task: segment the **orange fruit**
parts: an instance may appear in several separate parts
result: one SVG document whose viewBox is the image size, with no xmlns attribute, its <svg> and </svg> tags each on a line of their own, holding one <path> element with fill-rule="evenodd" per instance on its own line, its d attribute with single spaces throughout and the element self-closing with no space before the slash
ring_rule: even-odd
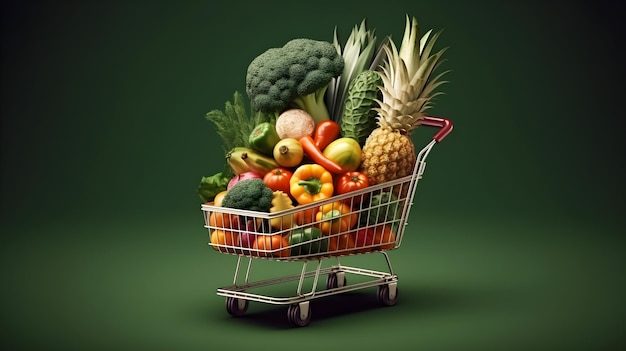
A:
<svg viewBox="0 0 626 351">
<path fill-rule="evenodd" d="M 210 240 L 211 244 L 215 245 L 219 245 L 234 246 L 238 245 L 238 238 L 236 233 L 230 231 L 226 231 L 218 229 L 219 230 L 214 230 L 211 234 Z M 216 250 L 223 252 L 229 252 L 231 253 L 236 251 L 232 247 L 216 246 L 211 246 Z"/>
<path fill-rule="evenodd" d="M 211 212 L 209 219 L 209 226 L 217 228 L 228 229 L 239 229 L 238 217 L 239 216 L 225 213 Z"/>
</svg>

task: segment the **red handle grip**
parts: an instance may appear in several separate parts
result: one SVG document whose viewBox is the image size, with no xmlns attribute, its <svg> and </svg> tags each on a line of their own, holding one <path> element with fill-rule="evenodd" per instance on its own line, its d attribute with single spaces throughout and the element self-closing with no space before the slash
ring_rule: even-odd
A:
<svg viewBox="0 0 626 351">
<path fill-rule="evenodd" d="M 420 125 L 423 125 L 441 128 L 433 137 L 434 141 L 440 142 L 451 132 L 453 128 L 453 124 L 449 119 L 441 118 L 437 117 L 425 116 L 420 123 Z"/>
</svg>

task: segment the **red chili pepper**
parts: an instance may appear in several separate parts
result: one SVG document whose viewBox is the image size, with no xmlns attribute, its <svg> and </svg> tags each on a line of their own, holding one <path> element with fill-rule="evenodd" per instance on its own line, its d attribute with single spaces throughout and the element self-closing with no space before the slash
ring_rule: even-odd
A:
<svg viewBox="0 0 626 351">
<path fill-rule="evenodd" d="M 337 174 L 344 173 L 344 169 L 339 165 L 333 161 L 325 157 L 324 155 L 316 145 L 315 142 L 311 136 L 307 135 L 299 139 L 299 141 L 303 148 L 303 151 L 316 163 L 325 168 L 329 172 Z"/>
<path fill-rule="evenodd" d="M 340 133 L 340 125 L 332 120 L 323 120 L 317 124 L 315 129 L 313 138 L 318 149 L 323 151 L 326 146 L 339 137 Z"/>
</svg>

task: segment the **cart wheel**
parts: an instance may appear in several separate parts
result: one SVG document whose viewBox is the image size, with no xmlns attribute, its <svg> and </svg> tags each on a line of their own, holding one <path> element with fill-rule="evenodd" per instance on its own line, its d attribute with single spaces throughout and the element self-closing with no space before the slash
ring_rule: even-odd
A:
<svg viewBox="0 0 626 351">
<path fill-rule="evenodd" d="M 290 305 L 287 312 L 289 321 L 292 325 L 296 326 L 301 327 L 308 325 L 311 319 L 311 313 L 308 301 L 303 303 Z"/>
<path fill-rule="evenodd" d="M 347 278 L 346 278 L 344 273 L 343 272 L 339 272 L 337 273 L 330 273 L 327 278 L 327 283 L 326 285 L 327 289 L 331 289 L 346 286 L 347 282 Z"/>
<path fill-rule="evenodd" d="M 226 302 L 226 306 L 227 312 L 231 315 L 236 317 L 244 315 L 247 310 L 248 306 L 248 301 L 243 299 L 240 299 L 232 297 L 227 297 Z"/>
<path fill-rule="evenodd" d="M 397 283 L 389 283 L 391 284 L 382 285 L 378 286 L 377 297 L 380 304 L 387 306 L 392 306 L 396 304 L 398 299 L 398 290 Z"/>
</svg>

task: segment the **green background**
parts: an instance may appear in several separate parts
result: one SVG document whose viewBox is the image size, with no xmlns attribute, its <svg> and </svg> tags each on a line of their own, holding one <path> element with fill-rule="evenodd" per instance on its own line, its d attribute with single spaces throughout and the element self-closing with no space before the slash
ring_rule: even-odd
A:
<svg viewBox="0 0 626 351">
<path fill-rule="evenodd" d="M 1 247 L 1 341 L 12 349 L 121 349 L 182 350 L 223 348 L 320 349 L 525 350 L 604 350 L 625 345 L 624 231 L 623 132 L 624 31 L 615 1 L 322 1 L 311 2 L 141 1 L 36 1 L 2 2 Z M 207 111 L 222 108 L 236 90 L 244 92 L 246 66 L 258 53 L 298 36 L 330 41 L 336 25 L 344 41 L 352 27 L 366 17 L 380 38 L 387 34 L 400 41 L 406 14 L 417 17 L 423 29 L 444 29 L 438 47 L 450 46 L 444 66 L 452 71 L 432 114 L 452 119 L 456 129 L 431 151 L 401 247 L 389 254 L 400 281 L 400 302 L 393 308 L 378 307 L 373 289 L 314 301 L 312 321 L 306 328 L 289 329 L 284 307 L 252 303 L 245 318 L 230 318 L 214 289 L 231 283 L 236 258 L 210 250 L 196 191 L 200 178 L 220 171 L 224 163 L 212 125 L 203 118 Z M 293 269 L 289 263 L 259 262 L 258 277 L 281 275 Z M 345 260 L 363 268 L 380 265 L 378 255 L 364 255 Z M 432 131 L 418 128 L 415 139 L 426 140 Z"/>
</svg>

